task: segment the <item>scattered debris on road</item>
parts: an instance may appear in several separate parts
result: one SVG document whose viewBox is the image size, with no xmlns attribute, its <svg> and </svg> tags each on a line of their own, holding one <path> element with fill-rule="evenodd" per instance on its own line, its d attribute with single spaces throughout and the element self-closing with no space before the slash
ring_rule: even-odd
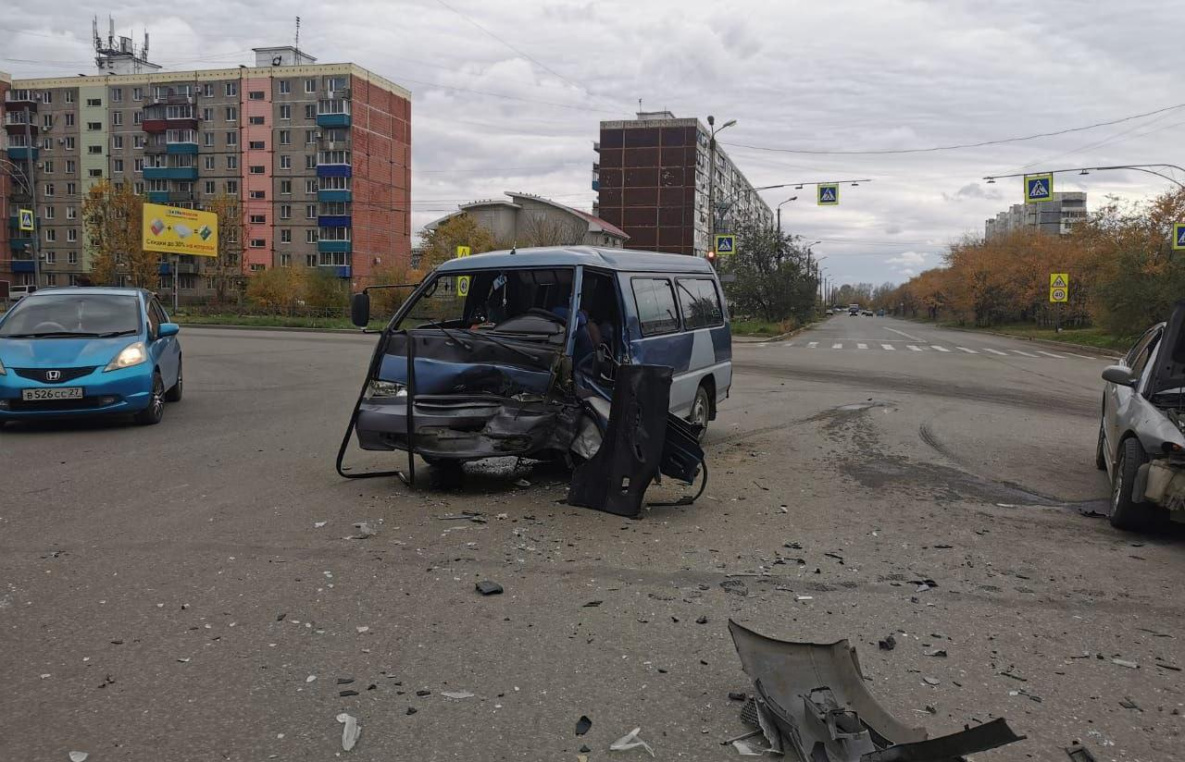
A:
<svg viewBox="0 0 1185 762">
<path fill-rule="evenodd" d="M 454 691 L 450 692 L 446 691 L 447 692 L 441 692 L 441 695 L 447 698 L 457 700 L 465 699 L 474 697 L 475 694 L 467 691 Z"/>
<path fill-rule="evenodd" d="M 893 634 L 891 633 L 884 638 L 878 641 L 878 646 L 881 650 L 888 651 L 892 651 L 896 646 L 896 640 Z"/>
<path fill-rule="evenodd" d="M 634 729 L 627 734 L 610 745 L 610 751 L 626 751 L 638 748 L 644 748 L 653 758 L 655 755 L 653 748 L 645 741 L 639 738 L 641 728 L 639 727 Z"/>
<path fill-rule="evenodd" d="M 69 758 L 71 762 L 85 762 L 89 756 L 88 752 L 74 751 L 69 751 Z"/>
<path fill-rule="evenodd" d="M 576 736 L 583 736 L 591 729 L 592 721 L 586 716 L 582 715 L 576 724 L 575 731 Z"/>
<path fill-rule="evenodd" d="M 486 596 L 494 595 L 503 593 L 503 587 L 498 583 L 487 580 L 476 582 L 476 589 L 481 595 Z"/>
<path fill-rule="evenodd" d="M 357 742 L 360 735 L 361 729 L 357 719 L 348 713 L 339 713 L 336 718 L 339 723 L 343 723 L 343 729 L 341 742 L 343 751 L 349 751 L 353 749 Z"/>
</svg>

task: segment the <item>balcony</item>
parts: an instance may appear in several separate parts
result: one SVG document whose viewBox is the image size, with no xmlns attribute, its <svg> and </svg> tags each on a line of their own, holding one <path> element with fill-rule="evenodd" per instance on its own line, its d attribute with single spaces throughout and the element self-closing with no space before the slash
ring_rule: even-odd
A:
<svg viewBox="0 0 1185 762">
<path fill-rule="evenodd" d="M 144 118 L 141 122 L 141 128 L 144 132 L 152 134 L 163 133 L 169 128 L 169 122 L 163 118 Z"/>
<path fill-rule="evenodd" d="M 146 194 L 147 201 L 151 203 L 162 204 L 167 204 L 169 200 L 169 191 L 148 191 Z"/>
<path fill-rule="evenodd" d="M 145 180 L 155 180 L 198 181 L 198 169 L 195 167 L 145 167 L 143 173 Z"/>
<path fill-rule="evenodd" d="M 317 126 L 325 128 L 342 128 L 351 126 L 351 115 L 348 113 L 332 113 L 328 114 L 317 114 L 316 121 Z"/>
<path fill-rule="evenodd" d="M 39 148 L 30 149 L 23 146 L 8 146 L 7 153 L 8 159 L 12 161 L 27 161 L 31 152 L 32 158 L 35 161 L 39 159 Z"/>
<path fill-rule="evenodd" d="M 351 227 L 351 215 L 322 215 L 317 218 L 319 227 L 324 227 L 328 228 L 337 227 Z"/>
<path fill-rule="evenodd" d="M 352 167 L 347 164 L 319 164 L 316 168 L 317 177 L 348 177 L 352 177 Z"/>
<path fill-rule="evenodd" d="M 10 239 L 10 247 L 13 253 L 22 253 L 26 251 L 26 246 L 31 247 L 33 244 L 33 239 L 29 237 L 14 237 Z"/>
<path fill-rule="evenodd" d="M 11 268 L 13 273 L 34 273 L 36 270 L 34 261 L 30 259 L 28 260 L 21 260 L 13 259 L 11 262 Z"/>
<path fill-rule="evenodd" d="M 351 266 L 347 265 L 342 266 L 332 266 L 332 270 L 335 276 L 339 278 L 347 279 L 351 277 Z"/>
<path fill-rule="evenodd" d="M 5 94 L 5 109 L 7 112 L 22 111 L 29 111 L 36 112 L 38 108 L 38 101 L 36 96 L 36 92 L 31 90 L 11 90 Z"/>
<path fill-rule="evenodd" d="M 317 196 L 318 203 L 329 203 L 352 202 L 352 191 L 348 189 L 323 189 L 318 191 Z"/>
<path fill-rule="evenodd" d="M 181 142 L 175 142 L 166 144 L 166 153 L 170 155 L 195 155 L 199 153 L 198 143 Z"/>
<path fill-rule="evenodd" d="M 319 253 L 350 253 L 352 250 L 351 241 L 347 240 L 319 240 L 317 244 L 317 249 Z"/>
<path fill-rule="evenodd" d="M 33 112 L 25 111 L 11 111 L 5 114 L 4 124 L 7 134 L 24 134 L 27 123 L 33 135 L 38 133 L 40 126 Z"/>
</svg>

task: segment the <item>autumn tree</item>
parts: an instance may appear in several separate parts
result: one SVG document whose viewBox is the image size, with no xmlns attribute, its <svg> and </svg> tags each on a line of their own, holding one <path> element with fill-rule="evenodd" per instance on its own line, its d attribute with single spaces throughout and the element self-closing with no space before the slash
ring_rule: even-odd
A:
<svg viewBox="0 0 1185 762">
<path fill-rule="evenodd" d="M 731 276 L 725 280 L 724 287 L 730 303 L 738 315 L 758 317 L 767 321 L 780 321 L 792 318 L 801 323 L 809 320 L 814 315 L 818 280 L 806 269 L 807 253 L 797 236 L 780 236 L 775 228 L 743 223 L 736 228 L 736 253 L 719 258 L 718 268 L 721 273 Z"/>
<path fill-rule="evenodd" d="M 143 251 L 142 242 L 143 199 L 135 194 L 127 183 L 116 185 L 105 179 L 91 186 L 82 202 L 82 215 L 87 247 L 90 259 L 92 281 L 100 285 L 117 285 L 122 275 L 131 286 L 155 289 L 159 281 L 159 253 Z"/>
<path fill-rule="evenodd" d="M 273 267 L 253 274 L 248 282 L 246 294 L 250 304 L 263 310 L 278 314 L 293 314 L 304 303 L 309 275 L 305 268 L 283 267 Z"/>
<path fill-rule="evenodd" d="M 217 304 L 227 303 L 229 295 L 240 293 L 245 283 L 245 278 L 242 268 L 242 248 L 245 237 L 245 229 L 242 204 L 238 197 L 223 193 L 210 200 L 205 206 L 205 211 L 216 214 L 218 222 L 218 242 L 217 257 L 205 258 L 204 274 L 212 279 L 215 293 L 214 299 Z"/>
<path fill-rule="evenodd" d="M 490 231 L 480 226 L 472 216 L 466 213 L 462 213 L 447 219 L 431 230 L 426 230 L 422 235 L 422 254 L 420 262 L 421 270 L 430 271 L 440 264 L 455 257 L 457 246 L 469 246 L 473 254 L 495 250 L 499 247 Z"/>
<path fill-rule="evenodd" d="M 521 247 L 552 246 L 573 246 L 582 244 L 588 227 L 586 223 L 573 219 L 566 219 L 554 214 L 540 214 L 536 213 L 527 215 L 514 245 Z"/>
</svg>

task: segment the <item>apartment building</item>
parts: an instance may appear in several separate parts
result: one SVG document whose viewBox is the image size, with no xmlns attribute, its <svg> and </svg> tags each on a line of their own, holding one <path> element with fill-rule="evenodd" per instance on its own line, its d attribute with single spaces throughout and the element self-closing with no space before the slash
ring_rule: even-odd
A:
<svg viewBox="0 0 1185 762">
<path fill-rule="evenodd" d="M 767 226 L 773 225 L 773 212 L 723 149 L 717 144 L 713 169 L 708 130 L 697 118 L 677 118 L 670 112 L 639 112 L 635 120 L 600 122 L 600 140 L 593 145 L 600 157 L 593 167 L 592 188 L 599 193 L 594 214 L 628 234 L 631 248 L 704 256 L 713 244 L 709 239 L 709 201 L 710 171 L 715 171 L 715 233 L 731 232 L 743 220 Z"/>
<path fill-rule="evenodd" d="M 224 194 L 241 199 L 242 227 L 221 232 L 240 247 L 244 274 L 282 265 L 320 268 L 360 289 L 377 268 L 410 260 L 410 92 L 354 64 L 317 64 L 315 58 L 292 47 L 255 48 L 256 66 L 168 73 L 139 58 L 113 62 L 107 51 L 99 50 L 100 76 L 14 80 L 0 74 L 6 142 L 4 169 L 0 175 L 0 212 L 9 219 L 4 231 L 6 259 L 0 258 L 0 280 L 32 284 L 34 269 L 29 234 L 17 231 L 16 208 L 28 208 L 32 200 L 18 179 L 36 171 L 37 234 L 42 256 L 42 285 L 74 284 L 89 271 L 90 263 L 81 216 L 82 199 L 102 179 L 129 185 L 148 202 L 200 208 Z M 177 268 L 181 299 L 200 301 L 214 288 L 199 258 L 182 257 Z M 172 262 L 161 263 L 162 289 L 172 289 Z"/>
<path fill-rule="evenodd" d="M 1074 225 L 1086 219 L 1087 215 L 1087 194 L 1083 192 L 1055 192 L 1051 200 L 1038 203 L 1012 205 L 1008 210 L 998 213 L 996 217 L 985 221 L 985 239 L 990 240 L 995 237 L 1026 228 L 1051 235 L 1068 234 Z"/>
</svg>

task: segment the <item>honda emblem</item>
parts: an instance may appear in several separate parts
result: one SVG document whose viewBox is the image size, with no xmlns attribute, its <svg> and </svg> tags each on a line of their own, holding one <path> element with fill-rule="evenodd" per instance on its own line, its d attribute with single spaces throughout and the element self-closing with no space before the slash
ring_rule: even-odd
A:
<svg viewBox="0 0 1185 762">
<path fill-rule="evenodd" d="M 61 372 L 58 370 L 47 370 L 45 376 L 47 381 L 51 382 L 55 382 L 60 380 L 61 376 Z"/>
</svg>

